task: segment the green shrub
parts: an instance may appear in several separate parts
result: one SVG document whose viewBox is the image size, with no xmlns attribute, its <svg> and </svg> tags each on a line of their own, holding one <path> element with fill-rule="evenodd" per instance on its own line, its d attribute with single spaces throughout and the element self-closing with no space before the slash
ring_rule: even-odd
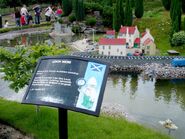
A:
<svg viewBox="0 0 185 139">
<path fill-rule="evenodd" d="M 67 49 L 61 49 L 55 46 L 50 47 L 46 45 L 35 45 L 37 46 L 27 47 L 23 47 L 19 46 L 17 47 L 15 52 L 12 52 L 7 50 L 3 48 L 0 48 L 0 62 L 2 62 L 1 66 L 2 66 L 1 72 L 5 72 L 5 76 L 2 78 L 5 80 L 10 81 L 10 88 L 14 89 L 17 92 L 27 84 L 31 78 L 32 75 L 38 59 L 42 56 L 46 56 L 59 55 L 67 53 Z"/>
<path fill-rule="evenodd" d="M 51 22 L 42 22 L 44 23 L 39 24 L 25 25 L 27 26 L 18 27 L 6 28 L 2 28 L 0 29 L 0 33 L 5 33 L 6 32 L 18 30 L 23 29 L 31 28 L 35 28 L 44 26 L 48 26 L 52 24 Z"/>
<path fill-rule="evenodd" d="M 171 40 L 172 45 L 176 46 L 180 46 L 185 44 L 185 31 L 179 31 L 181 32 L 174 33 Z"/>
<path fill-rule="evenodd" d="M 80 27 L 79 25 L 76 25 L 72 26 L 72 32 L 75 33 L 79 33 L 81 28 Z"/>
<path fill-rule="evenodd" d="M 11 31 L 11 28 L 2 28 L 1 30 L 0 28 L 0 33 L 3 33 Z"/>
<path fill-rule="evenodd" d="M 96 24 L 96 18 L 92 17 L 88 17 L 86 20 L 86 25 L 93 26 Z"/>
<path fill-rule="evenodd" d="M 102 14 L 103 8 L 103 6 L 98 3 L 91 2 L 89 3 L 85 2 L 87 3 L 84 3 L 85 11 L 85 13 L 89 13 L 95 11 L 100 11 Z"/>
<path fill-rule="evenodd" d="M 63 22 L 62 18 L 58 18 L 57 20 L 61 25 Z"/>
<path fill-rule="evenodd" d="M 73 21 L 77 21 L 76 20 L 75 14 L 71 14 L 68 18 L 68 20 L 72 23 Z"/>
</svg>

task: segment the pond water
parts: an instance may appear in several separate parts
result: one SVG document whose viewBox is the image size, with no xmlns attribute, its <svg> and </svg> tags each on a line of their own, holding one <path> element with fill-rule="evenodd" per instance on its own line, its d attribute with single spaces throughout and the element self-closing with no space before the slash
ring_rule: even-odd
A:
<svg viewBox="0 0 185 139">
<path fill-rule="evenodd" d="M 159 120 L 165 120 L 169 118 L 173 120 L 176 125 L 178 126 L 178 130 L 171 132 L 171 135 L 178 139 L 184 139 L 185 133 L 184 134 L 185 128 L 185 119 L 184 121 L 185 113 L 185 80 L 170 80 L 154 81 L 156 80 L 150 81 L 143 81 L 140 75 L 132 75 L 126 74 L 122 75 L 117 75 L 113 74 L 115 75 L 110 75 L 108 79 L 104 96 L 104 103 L 118 104 L 124 107 L 125 112 L 127 112 L 129 117 L 130 117 L 135 121 L 162 132 L 167 133 L 169 132 L 159 124 Z M 24 45 L 28 46 L 30 45 L 34 45 L 38 43 L 49 43 L 67 42 L 71 42 L 84 37 L 82 36 L 77 36 L 62 38 L 56 38 L 55 40 L 47 34 L 24 35 L 17 37 L 12 40 L 6 40 L 0 41 L 0 46 L 13 47 L 16 45 Z M 8 82 L 5 82 L 0 79 L 0 96 L 11 99 L 15 99 L 20 101 L 24 95 L 25 89 L 21 90 L 17 95 L 15 92 L 8 88 Z M 0 72 L 0 77 L 2 76 Z"/>
<path fill-rule="evenodd" d="M 49 45 L 55 44 L 58 45 L 62 43 L 60 42 L 69 43 L 75 41 L 81 38 L 83 38 L 83 35 L 68 36 L 60 37 L 56 37 L 54 38 L 50 37 L 48 33 L 42 33 L 40 34 L 27 34 L 21 35 L 10 40 L 11 39 L 0 40 L 0 47 L 13 47 L 17 45 L 31 46 L 32 45 L 41 44 L 45 43 Z"/>
<path fill-rule="evenodd" d="M 126 112 L 131 116 L 133 120 L 162 132 L 167 133 L 168 131 L 161 126 L 158 121 L 169 119 L 167 118 L 172 119 L 174 123 L 178 126 L 178 130 L 171 132 L 171 135 L 178 139 L 184 139 L 185 133 L 184 134 L 185 128 L 185 118 L 184 120 L 185 114 L 185 80 L 163 80 L 143 81 L 142 77 L 138 76 L 128 75 L 111 75 L 108 79 L 105 92 L 104 99 L 104 103 L 115 103 L 124 106 Z"/>
</svg>

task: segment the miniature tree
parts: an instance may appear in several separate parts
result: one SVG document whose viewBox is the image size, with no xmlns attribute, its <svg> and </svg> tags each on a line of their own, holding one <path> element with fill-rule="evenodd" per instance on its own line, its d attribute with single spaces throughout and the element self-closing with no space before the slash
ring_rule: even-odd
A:
<svg viewBox="0 0 185 139">
<path fill-rule="evenodd" d="M 144 12 L 143 0 L 136 0 L 135 3 L 135 15 L 137 18 L 141 18 L 143 16 Z"/>
<path fill-rule="evenodd" d="M 181 25 L 181 13 L 182 15 L 181 10 L 181 0 L 172 0 L 170 11 L 170 15 L 172 23 L 172 33 L 180 31 Z"/>
<path fill-rule="evenodd" d="M 132 24 L 133 17 L 132 14 L 132 10 L 130 0 L 126 0 L 126 4 L 125 13 L 125 25 L 127 26 L 131 26 Z"/>
<path fill-rule="evenodd" d="M 165 9 L 169 11 L 170 10 L 171 0 L 162 0 L 162 3 Z"/>
</svg>

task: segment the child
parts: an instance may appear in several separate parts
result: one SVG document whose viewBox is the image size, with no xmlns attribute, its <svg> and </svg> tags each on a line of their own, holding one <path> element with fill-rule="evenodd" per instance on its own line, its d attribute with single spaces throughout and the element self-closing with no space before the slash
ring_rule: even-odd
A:
<svg viewBox="0 0 185 139">
<path fill-rule="evenodd" d="M 21 23 L 21 27 L 22 26 L 26 25 L 26 22 L 25 15 L 21 15 L 21 20 L 20 18 Z"/>
<path fill-rule="evenodd" d="M 8 20 L 5 20 L 5 23 L 4 28 L 7 28 L 9 25 Z"/>
</svg>

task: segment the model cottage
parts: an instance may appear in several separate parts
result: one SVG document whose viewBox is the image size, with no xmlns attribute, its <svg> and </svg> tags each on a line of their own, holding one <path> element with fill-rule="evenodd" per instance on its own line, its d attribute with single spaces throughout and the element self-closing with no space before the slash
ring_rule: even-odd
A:
<svg viewBox="0 0 185 139">
<path fill-rule="evenodd" d="M 150 33 L 149 29 L 146 29 L 146 31 L 140 35 L 140 33 L 137 27 L 137 26 L 132 27 L 122 26 L 118 34 L 117 38 L 115 38 L 115 32 L 114 30 L 110 30 L 106 32 L 106 37 L 99 40 L 99 54 L 104 55 L 120 56 L 133 55 L 137 56 L 143 54 L 149 55 L 153 55 L 155 54 L 156 46 L 154 42 L 154 39 Z"/>
</svg>

